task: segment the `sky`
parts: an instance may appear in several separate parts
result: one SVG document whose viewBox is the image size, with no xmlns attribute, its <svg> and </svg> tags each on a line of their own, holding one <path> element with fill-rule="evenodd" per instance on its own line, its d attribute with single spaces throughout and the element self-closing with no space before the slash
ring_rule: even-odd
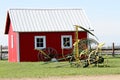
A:
<svg viewBox="0 0 120 80">
<path fill-rule="evenodd" d="M 120 23 L 120 0 L 0 0 L 0 45 L 8 45 L 8 36 L 4 34 L 5 28 L 6 18 L 7 10 L 11 9 L 12 8 L 36 8 L 40 9 L 45 8 L 64 8 L 80 8 L 84 9 L 86 13 L 88 18 L 89 18 L 91 24 L 92 24 L 91 28 L 94 29 L 94 32 L 93 32 L 98 38 L 99 39 L 98 42 L 103 42 L 107 45 L 112 45 L 113 41 L 115 44 L 116 45 L 120 45 L 120 29 L 119 31 Z"/>
</svg>

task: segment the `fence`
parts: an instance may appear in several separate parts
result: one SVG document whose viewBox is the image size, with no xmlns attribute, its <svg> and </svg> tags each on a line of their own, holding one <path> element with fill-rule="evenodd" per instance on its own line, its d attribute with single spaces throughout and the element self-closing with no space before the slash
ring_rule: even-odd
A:
<svg viewBox="0 0 120 80">
<path fill-rule="evenodd" d="M 8 59 L 8 47 L 6 46 L 2 47 L 4 46 L 0 45 L 0 60 L 7 59 Z"/>
<path fill-rule="evenodd" d="M 115 45 L 115 43 L 112 43 L 112 46 L 104 47 L 102 49 L 103 53 L 109 54 L 113 56 L 118 55 L 120 55 L 120 46 L 119 45 Z"/>
<path fill-rule="evenodd" d="M 103 47 L 102 49 L 103 53 L 111 55 L 115 56 L 113 55 L 120 55 L 120 46 L 116 45 L 115 46 L 113 42 L 112 46 Z M 8 46 L 4 46 L 0 45 L 0 60 L 7 59 L 8 59 Z"/>
</svg>

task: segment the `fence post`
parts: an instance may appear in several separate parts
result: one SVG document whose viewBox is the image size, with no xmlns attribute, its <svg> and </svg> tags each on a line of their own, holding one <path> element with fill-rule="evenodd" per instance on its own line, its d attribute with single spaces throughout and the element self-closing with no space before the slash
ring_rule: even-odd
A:
<svg viewBox="0 0 120 80">
<path fill-rule="evenodd" d="M 2 45 L 0 45 L 0 60 L 2 60 Z"/>
<path fill-rule="evenodd" d="M 112 48 L 112 54 L 113 58 L 115 54 L 115 46 L 114 48 L 115 45 L 113 41 Z"/>
</svg>

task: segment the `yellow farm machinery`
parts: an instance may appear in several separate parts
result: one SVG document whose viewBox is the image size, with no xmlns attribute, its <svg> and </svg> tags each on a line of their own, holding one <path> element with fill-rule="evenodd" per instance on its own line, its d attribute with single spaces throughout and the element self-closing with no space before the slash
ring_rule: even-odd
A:
<svg viewBox="0 0 120 80">
<path fill-rule="evenodd" d="M 78 39 L 78 35 L 79 29 L 83 29 L 82 30 L 87 32 L 87 33 L 92 35 L 92 36 L 96 37 L 95 35 L 88 30 L 80 26 L 76 25 L 75 26 L 76 29 L 75 34 L 75 41 L 73 45 L 73 48 L 70 54 L 66 55 L 65 54 L 63 58 L 59 58 L 58 55 L 57 51 L 53 48 L 46 48 L 42 50 L 37 50 L 39 51 L 38 58 L 39 59 L 43 61 L 56 61 L 65 60 L 69 61 L 69 62 L 71 66 L 79 67 L 83 66 L 81 67 L 87 67 L 92 64 L 96 65 L 100 64 L 104 62 L 104 59 L 102 55 L 101 54 L 101 48 L 103 47 L 104 43 L 99 43 L 95 40 L 90 38 L 84 39 Z M 96 45 L 95 46 L 93 49 L 92 45 Z"/>
</svg>

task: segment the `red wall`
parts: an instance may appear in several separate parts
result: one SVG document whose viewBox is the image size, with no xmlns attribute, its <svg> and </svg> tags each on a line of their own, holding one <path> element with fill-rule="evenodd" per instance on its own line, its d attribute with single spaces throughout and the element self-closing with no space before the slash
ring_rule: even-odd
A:
<svg viewBox="0 0 120 80">
<path fill-rule="evenodd" d="M 8 37 L 8 61 L 11 62 L 17 62 L 18 58 L 17 57 L 17 39 L 16 41 L 17 37 L 17 35 L 14 31 L 13 33 L 12 26 L 12 25 L 11 22 L 9 27 L 11 28 L 9 28 Z M 13 42 L 14 40 L 13 44 L 13 48 L 10 46 L 12 45 L 11 40 L 11 35 L 13 35 Z"/>
<path fill-rule="evenodd" d="M 19 37 L 20 39 L 20 61 L 38 61 L 38 56 L 37 58 L 38 51 L 34 50 L 34 36 L 46 36 L 46 47 L 51 47 L 56 49 L 59 55 L 60 53 L 60 56 L 62 52 L 61 45 L 61 35 L 72 35 L 72 39 L 73 37 L 72 41 L 74 44 L 74 40 L 75 36 L 74 38 L 75 32 L 43 32 L 45 33 L 40 32 L 36 33 L 38 32 L 34 33 L 36 32 L 26 32 L 28 33 L 23 32 L 25 33 L 20 33 Z M 87 37 L 87 33 L 85 32 L 79 32 L 79 39 L 81 38 L 85 38 Z M 64 50 L 64 53 L 66 54 L 72 50 L 73 49 L 68 49 Z"/>
</svg>

